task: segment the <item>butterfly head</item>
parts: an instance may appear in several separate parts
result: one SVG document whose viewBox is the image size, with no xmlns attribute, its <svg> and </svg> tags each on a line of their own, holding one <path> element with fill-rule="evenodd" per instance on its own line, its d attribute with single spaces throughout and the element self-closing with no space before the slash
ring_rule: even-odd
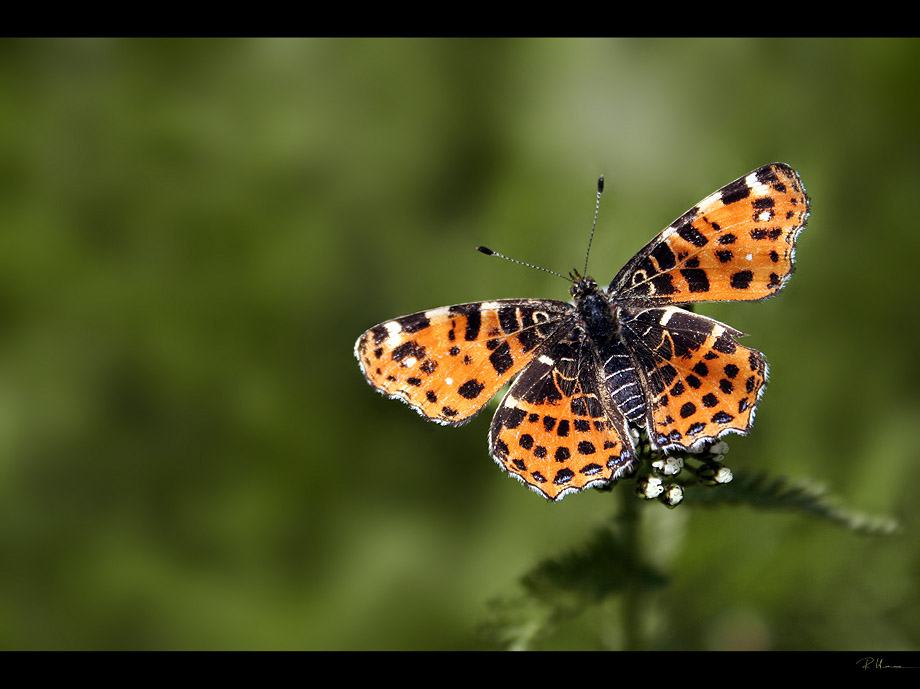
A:
<svg viewBox="0 0 920 689">
<path fill-rule="evenodd" d="M 615 329 L 616 321 L 615 310 L 611 308 L 611 303 L 606 295 L 601 291 L 593 278 L 580 276 L 576 271 L 571 276 L 573 283 L 570 291 L 574 301 L 575 309 L 583 326 L 590 337 L 598 342 L 605 341 Z"/>
<path fill-rule="evenodd" d="M 577 301 L 583 300 L 590 295 L 598 292 L 596 281 L 590 277 L 580 275 L 577 271 L 572 271 L 569 276 L 572 281 L 572 285 L 570 291 L 572 298 Z"/>
</svg>

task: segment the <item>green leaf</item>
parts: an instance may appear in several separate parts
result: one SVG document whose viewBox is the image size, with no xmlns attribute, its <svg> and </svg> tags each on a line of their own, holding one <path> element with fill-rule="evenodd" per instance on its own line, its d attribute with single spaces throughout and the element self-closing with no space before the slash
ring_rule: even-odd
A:
<svg viewBox="0 0 920 689">
<path fill-rule="evenodd" d="M 652 590 L 662 587 L 667 581 L 666 576 L 658 570 L 637 562 L 622 537 L 611 528 L 600 528 L 584 545 L 561 556 L 547 559 L 537 565 L 520 579 L 523 593 L 515 597 L 494 600 L 491 605 L 490 618 L 481 630 L 492 643 L 508 649 L 521 650 L 533 647 L 534 643 L 549 633 L 562 622 L 627 590 Z"/>
<path fill-rule="evenodd" d="M 886 517 L 871 517 L 842 506 L 838 500 L 829 495 L 826 487 L 806 479 L 791 479 L 787 477 L 771 477 L 764 473 L 735 472 L 731 483 L 714 487 L 697 487 L 686 491 L 685 503 L 709 506 L 741 504 L 761 509 L 791 510 L 823 518 L 853 531 L 870 535 L 888 535 L 898 530 L 899 526 L 896 520 Z"/>
</svg>

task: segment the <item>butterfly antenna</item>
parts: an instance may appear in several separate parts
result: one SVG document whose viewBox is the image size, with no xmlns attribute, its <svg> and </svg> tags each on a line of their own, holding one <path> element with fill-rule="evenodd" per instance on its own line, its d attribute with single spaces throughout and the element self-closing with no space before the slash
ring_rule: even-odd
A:
<svg viewBox="0 0 920 689">
<path fill-rule="evenodd" d="M 596 204 L 594 220 L 591 231 L 588 245 L 586 253 L 585 265 L 583 274 L 587 274 L 588 261 L 598 218 L 600 200 L 604 187 L 604 178 L 602 174 L 598 180 L 597 185 Z"/>
<path fill-rule="evenodd" d="M 572 282 L 571 278 L 562 275 L 556 272 L 546 268 L 521 261 L 505 256 L 486 247 L 482 246 L 479 246 L 475 248 L 482 253 L 489 256 L 495 256 L 504 259 L 513 263 L 528 267 L 549 273 L 568 281 Z"/>
</svg>

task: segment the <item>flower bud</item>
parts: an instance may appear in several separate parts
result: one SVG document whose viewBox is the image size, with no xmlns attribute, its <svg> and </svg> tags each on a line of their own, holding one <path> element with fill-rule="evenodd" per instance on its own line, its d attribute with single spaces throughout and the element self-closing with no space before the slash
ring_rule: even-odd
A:
<svg viewBox="0 0 920 689">
<path fill-rule="evenodd" d="M 723 465 L 713 462 L 705 464 L 698 469 L 697 474 L 702 481 L 711 485 L 730 483 L 733 478 L 731 471 Z"/>
<path fill-rule="evenodd" d="M 669 485 L 661 494 L 658 499 L 667 506 L 672 508 L 677 506 L 682 501 L 684 496 L 684 492 L 681 486 L 677 485 Z"/>
<path fill-rule="evenodd" d="M 646 476 L 638 479 L 636 483 L 636 491 L 639 496 L 648 500 L 658 497 L 664 490 L 661 479 L 656 477 Z"/>
<path fill-rule="evenodd" d="M 680 472 L 684 465 L 683 458 L 675 456 L 665 456 L 651 463 L 659 474 L 666 476 L 676 475 Z"/>
</svg>

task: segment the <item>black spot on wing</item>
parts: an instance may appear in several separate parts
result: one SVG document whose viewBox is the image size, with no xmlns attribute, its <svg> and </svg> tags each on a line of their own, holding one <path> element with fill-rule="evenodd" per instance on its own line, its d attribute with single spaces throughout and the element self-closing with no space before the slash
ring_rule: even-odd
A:
<svg viewBox="0 0 920 689">
<path fill-rule="evenodd" d="M 389 334 L 385 326 L 381 324 L 371 329 L 374 344 L 379 344 L 387 338 Z"/>
<path fill-rule="evenodd" d="M 397 347 L 391 352 L 391 358 L 395 361 L 400 361 L 412 357 L 418 360 L 424 359 L 426 350 L 415 341 L 408 341 Z"/>
<path fill-rule="evenodd" d="M 654 293 L 656 296 L 673 294 L 677 291 L 673 283 L 673 278 L 671 274 L 666 273 L 664 274 L 658 275 L 651 280 L 654 289 Z"/>
<path fill-rule="evenodd" d="M 691 223 L 688 222 L 677 227 L 676 232 L 681 238 L 697 247 L 703 247 L 708 243 L 708 239 L 697 230 Z"/>
<path fill-rule="evenodd" d="M 574 477 L 574 472 L 567 468 L 565 468 L 558 471 L 554 479 L 553 478 L 553 483 L 557 485 L 567 483 Z"/>
<path fill-rule="evenodd" d="M 748 289 L 753 278 L 753 272 L 750 270 L 744 270 L 735 273 L 731 276 L 730 283 L 734 289 L 744 290 Z"/>
<path fill-rule="evenodd" d="M 726 206 L 748 197 L 751 192 L 744 178 L 741 178 L 724 187 L 721 191 L 721 200 Z"/>
<path fill-rule="evenodd" d="M 500 410 L 501 418 L 501 422 L 504 427 L 511 429 L 517 428 L 523 421 L 526 416 L 526 412 L 522 409 L 518 408 L 511 408 L 504 407 Z"/>
<path fill-rule="evenodd" d="M 763 184 L 769 184 L 780 183 L 778 178 L 772 166 L 768 165 L 761 168 L 756 171 L 755 175 L 758 181 Z"/>
<path fill-rule="evenodd" d="M 710 285 L 706 271 L 701 269 L 692 268 L 690 269 L 682 269 L 680 272 L 687 282 L 690 292 L 706 292 L 710 290 Z"/>
<path fill-rule="evenodd" d="M 498 312 L 499 323 L 503 331 L 507 334 L 517 331 L 519 327 L 517 319 L 516 310 L 514 306 L 505 305 L 500 308 Z"/>
<path fill-rule="evenodd" d="M 656 260 L 659 270 L 666 271 L 676 266 L 676 257 L 666 242 L 662 242 L 651 252 L 650 256 Z"/>
<path fill-rule="evenodd" d="M 727 333 L 722 333 L 715 341 L 713 345 L 713 349 L 724 354 L 733 354 L 736 350 L 736 345 L 732 339 Z"/>
<path fill-rule="evenodd" d="M 470 400 L 475 399 L 483 390 L 485 386 L 482 383 L 475 379 L 469 379 L 458 388 L 458 393 L 463 397 Z"/>
<path fill-rule="evenodd" d="M 400 324 L 404 332 L 409 333 L 414 333 L 430 326 L 430 321 L 424 312 L 411 315 L 396 319 L 396 322 Z"/>
<path fill-rule="evenodd" d="M 481 317 L 480 304 L 471 304 L 451 306 L 448 312 L 452 315 L 463 315 L 466 319 L 465 340 L 470 341 L 476 340 L 479 336 L 479 332 L 481 328 Z"/>
<path fill-rule="evenodd" d="M 579 454 L 586 455 L 593 454 L 596 452 L 596 448 L 592 442 L 584 440 L 578 443 L 577 450 Z"/>
<path fill-rule="evenodd" d="M 510 348 L 507 342 L 503 342 L 490 354 L 489 359 L 496 372 L 501 375 L 513 366 L 514 360 L 510 352 Z"/>
</svg>

